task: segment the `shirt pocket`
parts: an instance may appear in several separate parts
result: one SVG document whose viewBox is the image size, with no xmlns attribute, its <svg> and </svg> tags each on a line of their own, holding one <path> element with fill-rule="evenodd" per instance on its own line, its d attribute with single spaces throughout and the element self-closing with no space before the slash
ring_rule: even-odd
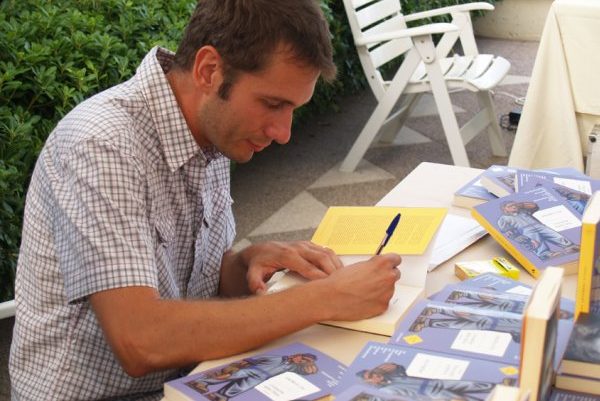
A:
<svg viewBox="0 0 600 401">
<path fill-rule="evenodd" d="M 166 211 L 162 211 L 156 215 L 154 224 L 155 238 L 155 251 L 157 267 L 160 268 L 164 268 L 170 266 L 173 261 L 173 246 L 175 238 L 175 224 L 171 214 Z"/>
<path fill-rule="evenodd" d="M 207 297 L 217 295 L 221 264 L 223 255 L 232 245 L 235 235 L 235 225 L 232 210 L 233 201 L 229 192 L 229 188 L 220 188 L 202 196 L 204 208 L 203 215 L 195 242 L 194 267 L 190 282 L 188 295 Z"/>
</svg>

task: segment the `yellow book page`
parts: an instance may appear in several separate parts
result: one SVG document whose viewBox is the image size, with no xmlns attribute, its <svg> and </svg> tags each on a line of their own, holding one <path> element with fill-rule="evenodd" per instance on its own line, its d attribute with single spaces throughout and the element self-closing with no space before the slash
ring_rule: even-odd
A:
<svg viewBox="0 0 600 401">
<path fill-rule="evenodd" d="M 363 255 L 374 254 L 385 235 L 388 227 L 396 214 L 400 213 L 401 217 L 397 227 L 382 253 L 391 252 L 407 255 L 419 255 L 424 253 L 448 211 L 444 208 L 416 207 L 374 207 L 330 207 L 322 220 L 313 236 L 312 241 L 317 244 L 328 247 L 340 255 Z"/>
</svg>

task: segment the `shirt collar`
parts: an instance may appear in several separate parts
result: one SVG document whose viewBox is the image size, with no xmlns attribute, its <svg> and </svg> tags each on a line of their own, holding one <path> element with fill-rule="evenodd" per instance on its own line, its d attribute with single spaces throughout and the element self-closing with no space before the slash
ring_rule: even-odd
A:
<svg viewBox="0 0 600 401">
<path fill-rule="evenodd" d="M 166 49 L 156 46 L 147 54 L 136 71 L 136 75 L 139 79 L 143 96 L 148 104 L 152 120 L 155 126 L 162 146 L 166 161 L 171 171 L 177 170 L 193 157 L 198 156 L 204 164 L 208 164 L 211 160 L 224 156 L 213 147 L 203 150 L 195 141 L 192 134 L 178 105 L 176 98 L 165 74 L 170 68 L 174 57 L 174 53 Z"/>
</svg>

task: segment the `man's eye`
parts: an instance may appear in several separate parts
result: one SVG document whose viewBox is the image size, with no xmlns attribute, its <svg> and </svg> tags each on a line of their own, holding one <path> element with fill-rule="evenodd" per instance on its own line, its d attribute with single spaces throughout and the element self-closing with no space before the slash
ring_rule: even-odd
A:
<svg viewBox="0 0 600 401">
<path fill-rule="evenodd" d="M 266 106 L 270 109 L 277 110 L 281 109 L 285 103 L 281 102 L 265 101 Z"/>
</svg>

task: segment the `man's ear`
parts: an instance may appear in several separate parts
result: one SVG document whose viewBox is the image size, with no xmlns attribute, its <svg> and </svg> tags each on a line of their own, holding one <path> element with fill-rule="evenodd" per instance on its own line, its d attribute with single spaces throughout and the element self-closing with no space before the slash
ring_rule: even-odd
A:
<svg viewBox="0 0 600 401">
<path fill-rule="evenodd" d="M 196 53 L 192 74 L 194 83 L 200 90 L 207 91 L 218 90 L 223 80 L 223 61 L 217 50 L 211 46 L 202 46 Z"/>
</svg>

